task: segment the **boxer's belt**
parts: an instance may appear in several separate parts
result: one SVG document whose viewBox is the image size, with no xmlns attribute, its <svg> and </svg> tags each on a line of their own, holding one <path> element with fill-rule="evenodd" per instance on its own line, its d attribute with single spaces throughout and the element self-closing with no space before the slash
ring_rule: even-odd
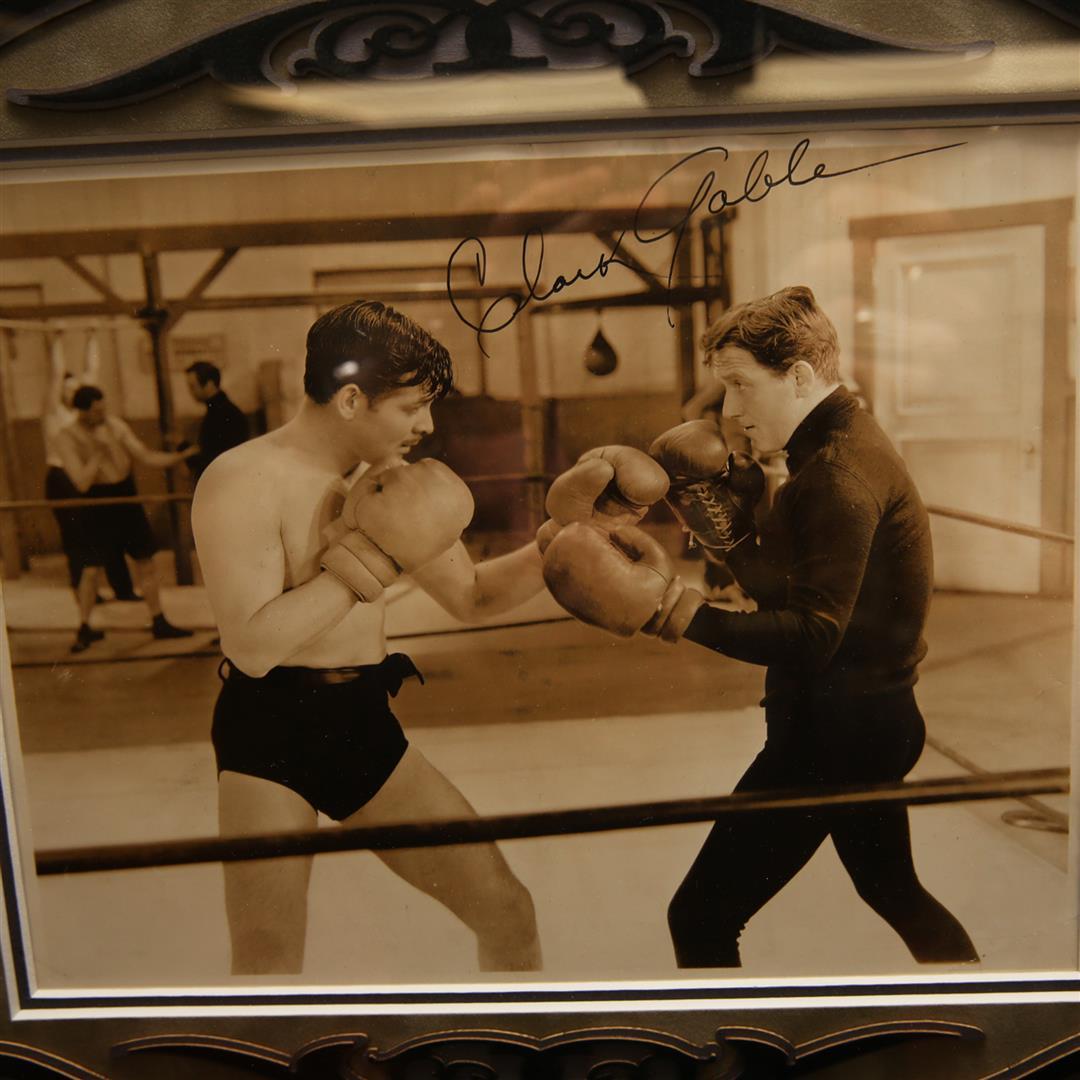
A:
<svg viewBox="0 0 1080 1080">
<path fill-rule="evenodd" d="M 396 696 L 406 678 L 415 677 L 423 684 L 425 680 L 410 657 L 402 653 L 393 653 L 387 655 L 380 663 L 330 668 L 315 668 L 296 666 L 280 666 L 272 669 L 259 679 L 246 675 L 226 657 L 222 661 L 218 669 L 219 677 L 224 681 L 236 681 L 256 683 L 262 686 L 317 686 L 336 685 L 363 680 L 369 685 L 373 683 L 380 684 L 391 697 Z"/>
</svg>

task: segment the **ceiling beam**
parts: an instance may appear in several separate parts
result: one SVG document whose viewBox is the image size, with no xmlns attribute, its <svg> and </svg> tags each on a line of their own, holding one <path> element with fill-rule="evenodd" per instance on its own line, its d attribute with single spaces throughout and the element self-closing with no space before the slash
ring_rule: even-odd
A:
<svg viewBox="0 0 1080 1080">
<path fill-rule="evenodd" d="M 7 230 L 0 238 L 0 258 L 11 259 L 59 256 L 162 253 L 171 251 L 212 250 L 252 247 L 394 242 L 518 236 L 539 231 L 552 234 L 617 233 L 632 227 L 642 230 L 672 229 L 685 218 L 685 208 L 647 208 L 625 207 L 580 211 L 524 211 L 490 214 L 458 214 L 186 225 L 20 233 Z"/>
</svg>

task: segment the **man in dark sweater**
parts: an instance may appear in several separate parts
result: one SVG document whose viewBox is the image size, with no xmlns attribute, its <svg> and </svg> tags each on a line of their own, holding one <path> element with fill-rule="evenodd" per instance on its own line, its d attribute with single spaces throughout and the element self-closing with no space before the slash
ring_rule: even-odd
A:
<svg viewBox="0 0 1080 1080">
<path fill-rule="evenodd" d="M 189 467 L 196 482 L 212 461 L 222 453 L 246 441 L 249 435 L 246 417 L 221 388 L 221 372 L 217 366 L 206 361 L 197 361 L 189 366 L 185 372 L 190 393 L 198 401 L 206 405 L 206 412 L 200 424 L 198 439 L 199 453 L 188 459 Z"/>
<path fill-rule="evenodd" d="M 706 604 L 700 594 L 674 578 L 644 630 L 672 641 L 685 638 L 735 659 L 766 666 L 766 743 L 735 788 L 737 792 L 897 782 L 914 766 L 924 745 L 925 728 L 913 694 L 932 586 L 932 554 L 927 514 L 904 464 L 876 422 L 840 383 L 836 331 L 807 287 L 795 287 L 729 310 L 704 335 L 707 362 L 725 386 L 724 415 L 741 422 L 758 456 L 786 450 L 789 475 L 756 538 L 752 503 L 765 487 L 750 456 L 728 455 L 717 435 L 687 424 L 662 435 L 651 451 L 671 477 L 670 502 L 699 539 L 725 560 L 739 583 L 758 605 L 756 612 L 732 612 Z M 962 962 L 979 959 L 961 924 L 922 887 L 914 868 L 905 805 L 745 812 L 719 818 L 671 903 L 667 917 L 681 967 L 738 967 L 739 937 L 747 921 L 795 876 L 829 835 L 861 898 L 892 926 L 919 962 Z M 585 569 L 582 580 L 617 580 L 619 565 Z M 621 579 L 609 602 L 625 600 L 629 589 Z M 644 551 L 643 540 L 616 544 Z M 657 588 L 643 573 L 641 588 Z"/>
</svg>

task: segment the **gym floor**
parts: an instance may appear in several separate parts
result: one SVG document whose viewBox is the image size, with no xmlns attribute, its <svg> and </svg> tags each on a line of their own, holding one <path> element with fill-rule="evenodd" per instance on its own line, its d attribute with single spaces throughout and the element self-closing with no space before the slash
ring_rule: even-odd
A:
<svg viewBox="0 0 1080 1080">
<path fill-rule="evenodd" d="M 568 620 L 546 595 L 488 627 L 464 629 L 407 582 L 395 586 L 386 621 L 391 650 L 410 653 L 428 682 L 407 682 L 394 705 L 412 740 L 458 784 L 482 815 L 727 793 L 762 743 L 761 671 L 685 643 L 674 648 L 645 638 L 623 641 Z M 206 598 L 198 586 L 164 589 L 165 613 L 197 634 L 181 643 L 152 641 L 145 606 L 103 603 L 94 615 L 108 636 L 82 655 L 69 655 L 76 613 L 61 561 L 41 558 L 29 573 L 5 584 L 3 596 L 18 716 L 5 718 L 17 793 L 30 817 L 19 837 L 36 849 L 207 836 L 216 833 L 215 773 L 208 733 L 220 659 Z M 938 593 L 934 602 L 918 695 L 930 737 L 913 779 L 1067 765 L 1070 757 L 1071 602 L 1024 596 Z M 27 880 L 36 981 L 41 988 L 249 985 L 229 976 L 221 867 L 217 864 Z M 544 980 L 679 980 L 666 932 L 665 905 L 708 830 L 704 824 L 516 841 L 502 847 L 536 902 L 545 956 Z M 1067 812 L 1067 796 L 912 808 L 915 861 L 926 886 L 959 916 L 981 952 L 983 972 L 1074 968 L 1077 951 L 1063 832 L 1037 827 Z M 318 856 L 312 880 L 304 976 L 273 982 L 326 986 L 507 981 L 506 976 L 479 976 L 471 935 L 440 907 L 401 882 L 368 852 Z M 802 873 L 761 912 L 744 933 L 742 979 L 924 973 L 892 933 L 857 897 L 830 844 L 825 844 Z"/>
</svg>

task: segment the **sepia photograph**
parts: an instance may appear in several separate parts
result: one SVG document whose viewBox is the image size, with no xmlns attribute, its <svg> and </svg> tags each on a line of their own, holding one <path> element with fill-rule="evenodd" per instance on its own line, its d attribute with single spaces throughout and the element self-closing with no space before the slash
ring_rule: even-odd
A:
<svg viewBox="0 0 1080 1080">
<path fill-rule="evenodd" d="M 1066 124 L 613 136 L 436 147 L 56 166 L 4 178 L 0 249 L 0 510 L 4 795 L 12 864 L 4 896 L 13 941 L 7 976 L 39 998 L 330 995 L 370 1003 L 410 993 L 427 1000 L 710 992 L 735 1000 L 751 988 L 972 986 L 1076 972 L 1078 949 L 1069 774 L 1076 679 L 1075 563 L 1078 129 Z"/>
</svg>

